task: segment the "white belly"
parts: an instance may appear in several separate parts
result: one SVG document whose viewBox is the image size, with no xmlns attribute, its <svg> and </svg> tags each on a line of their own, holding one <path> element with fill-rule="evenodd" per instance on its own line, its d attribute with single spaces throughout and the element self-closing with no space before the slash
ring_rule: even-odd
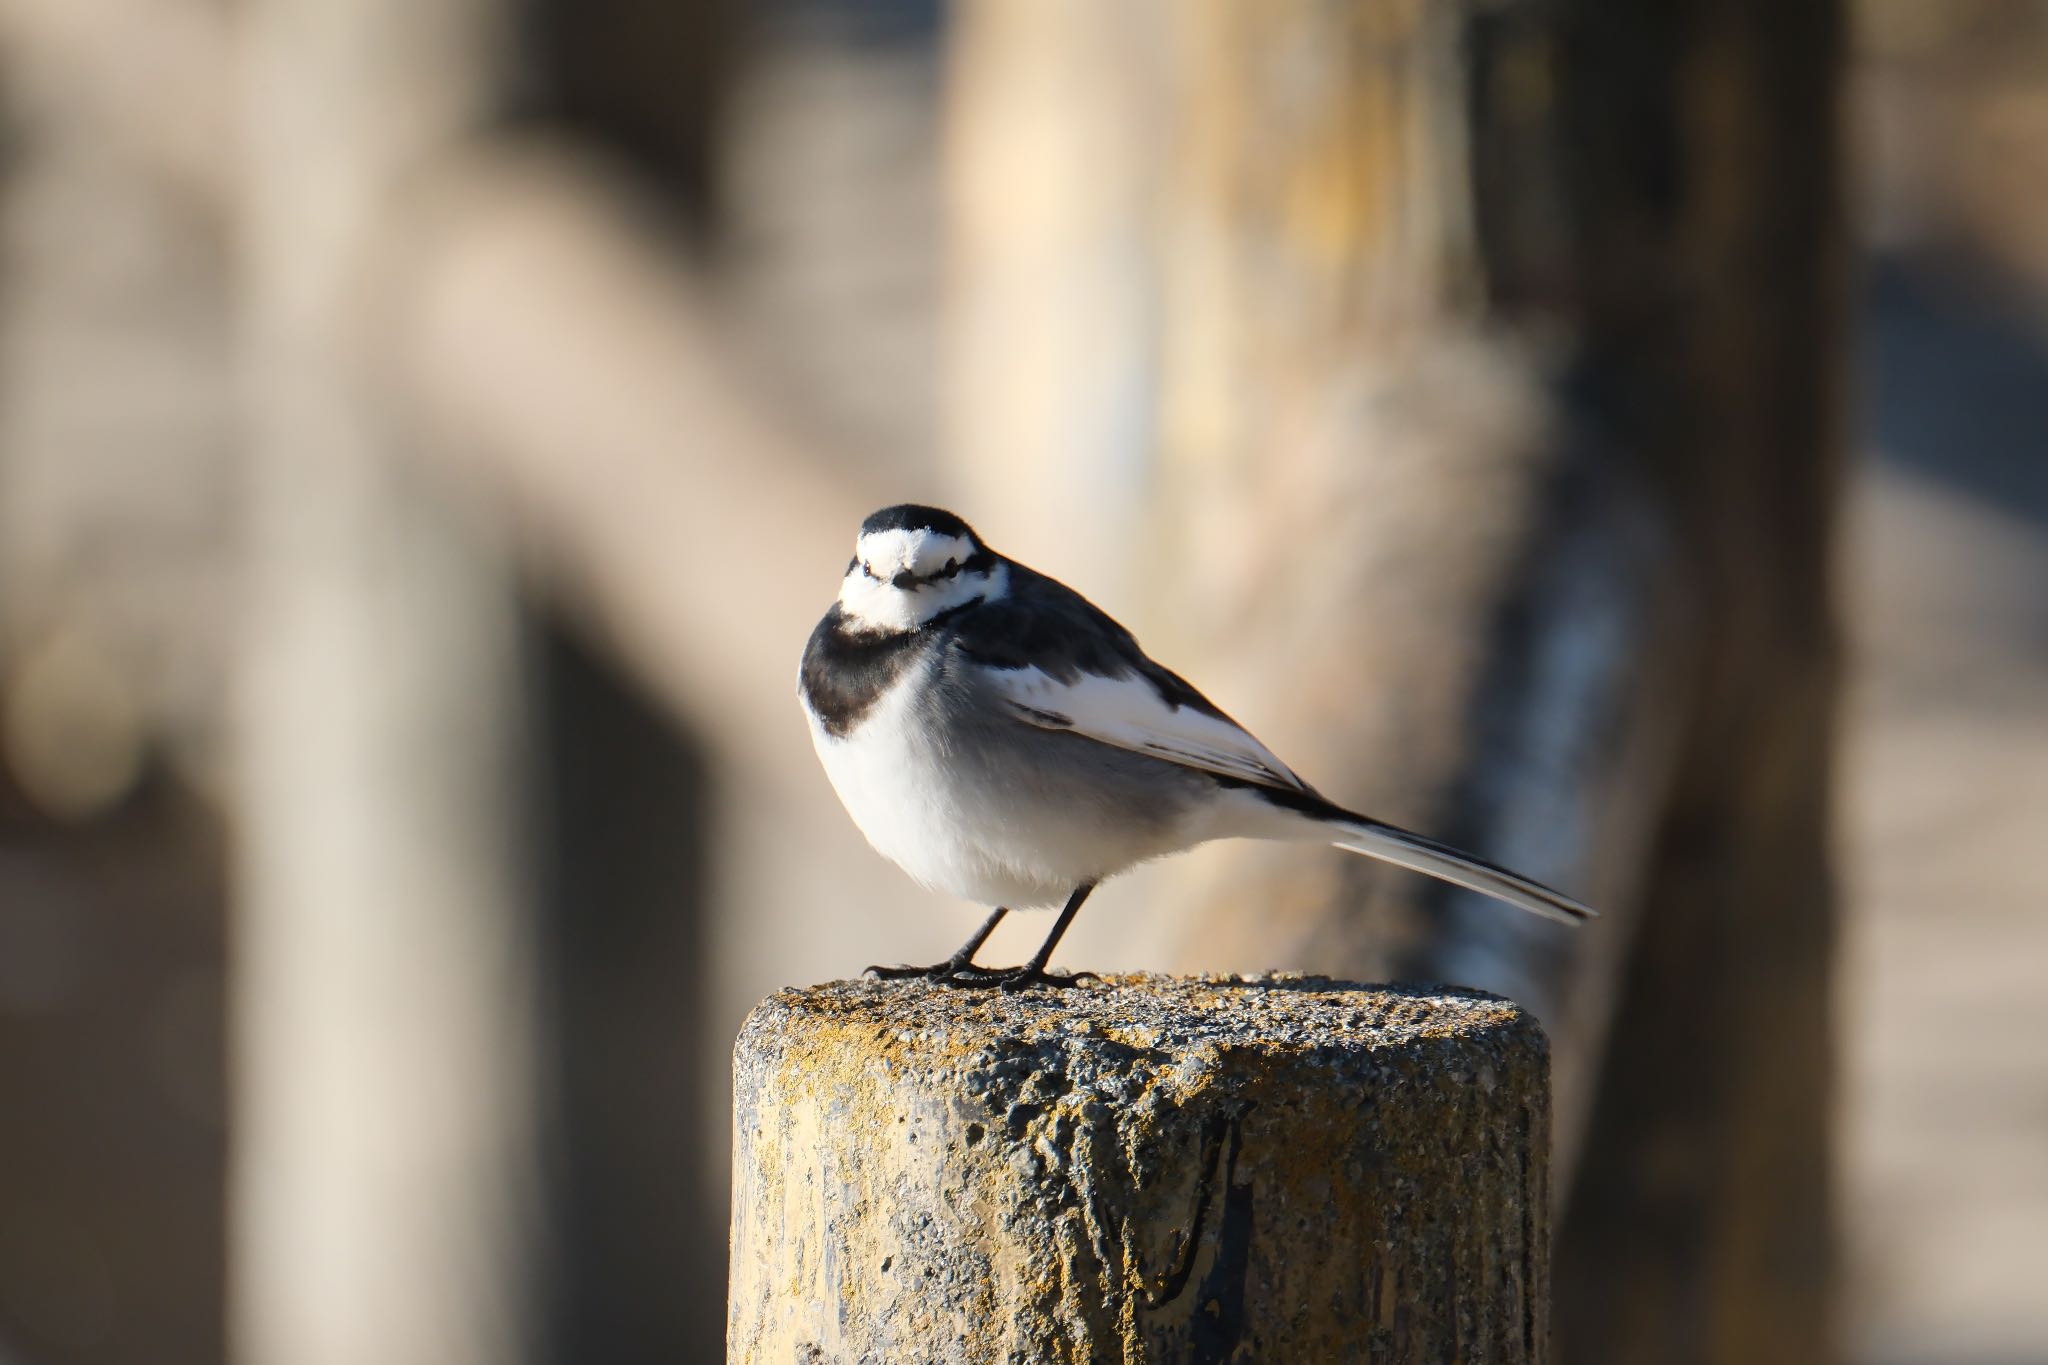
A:
<svg viewBox="0 0 2048 1365">
<path fill-rule="evenodd" d="M 1100 880 L 1136 861 L 1118 848 L 1114 830 L 1077 826 L 1064 812 L 1020 804 L 986 782 L 962 782 L 960 765 L 948 761 L 928 732 L 911 720 L 918 687 L 898 685 L 847 736 L 834 738 L 811 717 L 813 745 L 841 802 L 873 847 L 925 886 L 981 904 L 1023 908 L 1060 902 L 1082 882 Z"/>
</svg>

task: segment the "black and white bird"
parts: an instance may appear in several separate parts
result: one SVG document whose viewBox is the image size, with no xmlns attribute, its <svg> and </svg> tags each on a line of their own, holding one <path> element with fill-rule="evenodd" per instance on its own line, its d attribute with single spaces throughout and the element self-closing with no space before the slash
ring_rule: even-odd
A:
<svg viewBox="0 0 2048 1365">
<path fill-rule="evenodd" d="M 870 843 L 922 885 L 995 909 L 952 958 L 928 968 L 870 968 L 881 976 L 920 976 L 959 985 L 1060 985 L 1079 979 L 1046 972 L 1046 962 L 1088 895 L 1101 881 L 1142 862 L 1216 839 L 1238 837 L 1319 841 L 1398 864 L 1556 920 L 1575 923 L 1595 912 L 1546 886 L 1427 838 L 1344 809 L 1327 800 L 1188 682 L 1146 656 L 1129 631 L 1067 586 L 990 550 L 961 518 L 936 508 L 904 504 L 876 512 L 863 522 L 836 601 L 809 638 L 798 686 L 817 752 L 837 794 Z M 1063 904 L 1060 916 L 1025 966 L 993 971 L 975 966 L 973 957 L 1009 909 Z"/>
</svg>

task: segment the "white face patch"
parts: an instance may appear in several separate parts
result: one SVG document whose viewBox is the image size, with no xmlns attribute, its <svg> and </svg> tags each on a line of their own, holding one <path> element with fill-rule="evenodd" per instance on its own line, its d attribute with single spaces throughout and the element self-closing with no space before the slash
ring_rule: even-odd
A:
<svg viewBox="0 0 2048 1365">
<path fill-rule="evenodd" d="M 962 570 L 956 577 L 933 577 L 909 587 L 895 587 L 893 580 L 897 573 L 927 574 L 942 573 L 949 558 L 958 564 L 977 552 L 971 542 L 924 532 L 893 531 L 862 538 L 860 558 L 844 578 L 838 599 L 843 610 L 858 628 L 891 632 L 913 630 L 940 613 L 979 598 L 992 601 L 1002 598 L 1007 591 L 1008 567 L 998 562 L 991 572 Z M 865 555 L 870 543 L 891 537 L 921 537 L 937 540 L 957 548 L 935 555 L 913 546 L 895 552 L 898 557 L 877 563 Z M 873 573 L 862 570 L 865 563 Z"/>
<path fill-rule="evenodd" d="M 856 547 L 856 558 L 874 577 L 886 581 L 906 572 L 920 579 L 941 573 L 948 562 L 964 563 L 980 548 L 969 538 L 944 534 L 927 528 L 878 531 L 859 536 Z"/>
</svg>

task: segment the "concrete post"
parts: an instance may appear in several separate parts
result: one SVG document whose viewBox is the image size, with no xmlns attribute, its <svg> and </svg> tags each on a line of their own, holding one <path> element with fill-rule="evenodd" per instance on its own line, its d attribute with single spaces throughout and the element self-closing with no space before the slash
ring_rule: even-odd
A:
<svg viewBox="0 0 2048 1365">
<path fill-rule="evenodd" d="M 754 1009 L 737 1042 L 734 1201 L 728 1337 L 729 1362 L 1326 1362 L 1539 1362 L 1548 1358 L 1548 1044 L 1531 1018 L 1507 1001 L 1453 990 L 1373 990 L 1320 978 L 1186 979 L 1127 975 L 1093 988 L 1015 995 L 863 980 L 781 992 Z"/>
</svg>

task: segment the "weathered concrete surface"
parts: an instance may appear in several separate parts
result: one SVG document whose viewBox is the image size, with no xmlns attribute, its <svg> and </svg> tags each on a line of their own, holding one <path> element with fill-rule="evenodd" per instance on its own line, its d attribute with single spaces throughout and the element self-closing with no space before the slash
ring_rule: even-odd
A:
<svg viewBox="0 0 2048 1365">
<path fill-rule="evenodd" d="M 1337 1362 L 1535 1362 L 1548 1358 L 1548 1049 L 1540 1029 L 1510 1002 L 1458 991 L 1367 989 L 1319 978 L 1185 979 L 1130 975 L 1091 988 L 1010 996 L 911 983 L 843 982 L 773 995 L 749 1016 L 735 1049 L 736 1126 L 729 1345 L 730 1362 Z"/>
</svg>

